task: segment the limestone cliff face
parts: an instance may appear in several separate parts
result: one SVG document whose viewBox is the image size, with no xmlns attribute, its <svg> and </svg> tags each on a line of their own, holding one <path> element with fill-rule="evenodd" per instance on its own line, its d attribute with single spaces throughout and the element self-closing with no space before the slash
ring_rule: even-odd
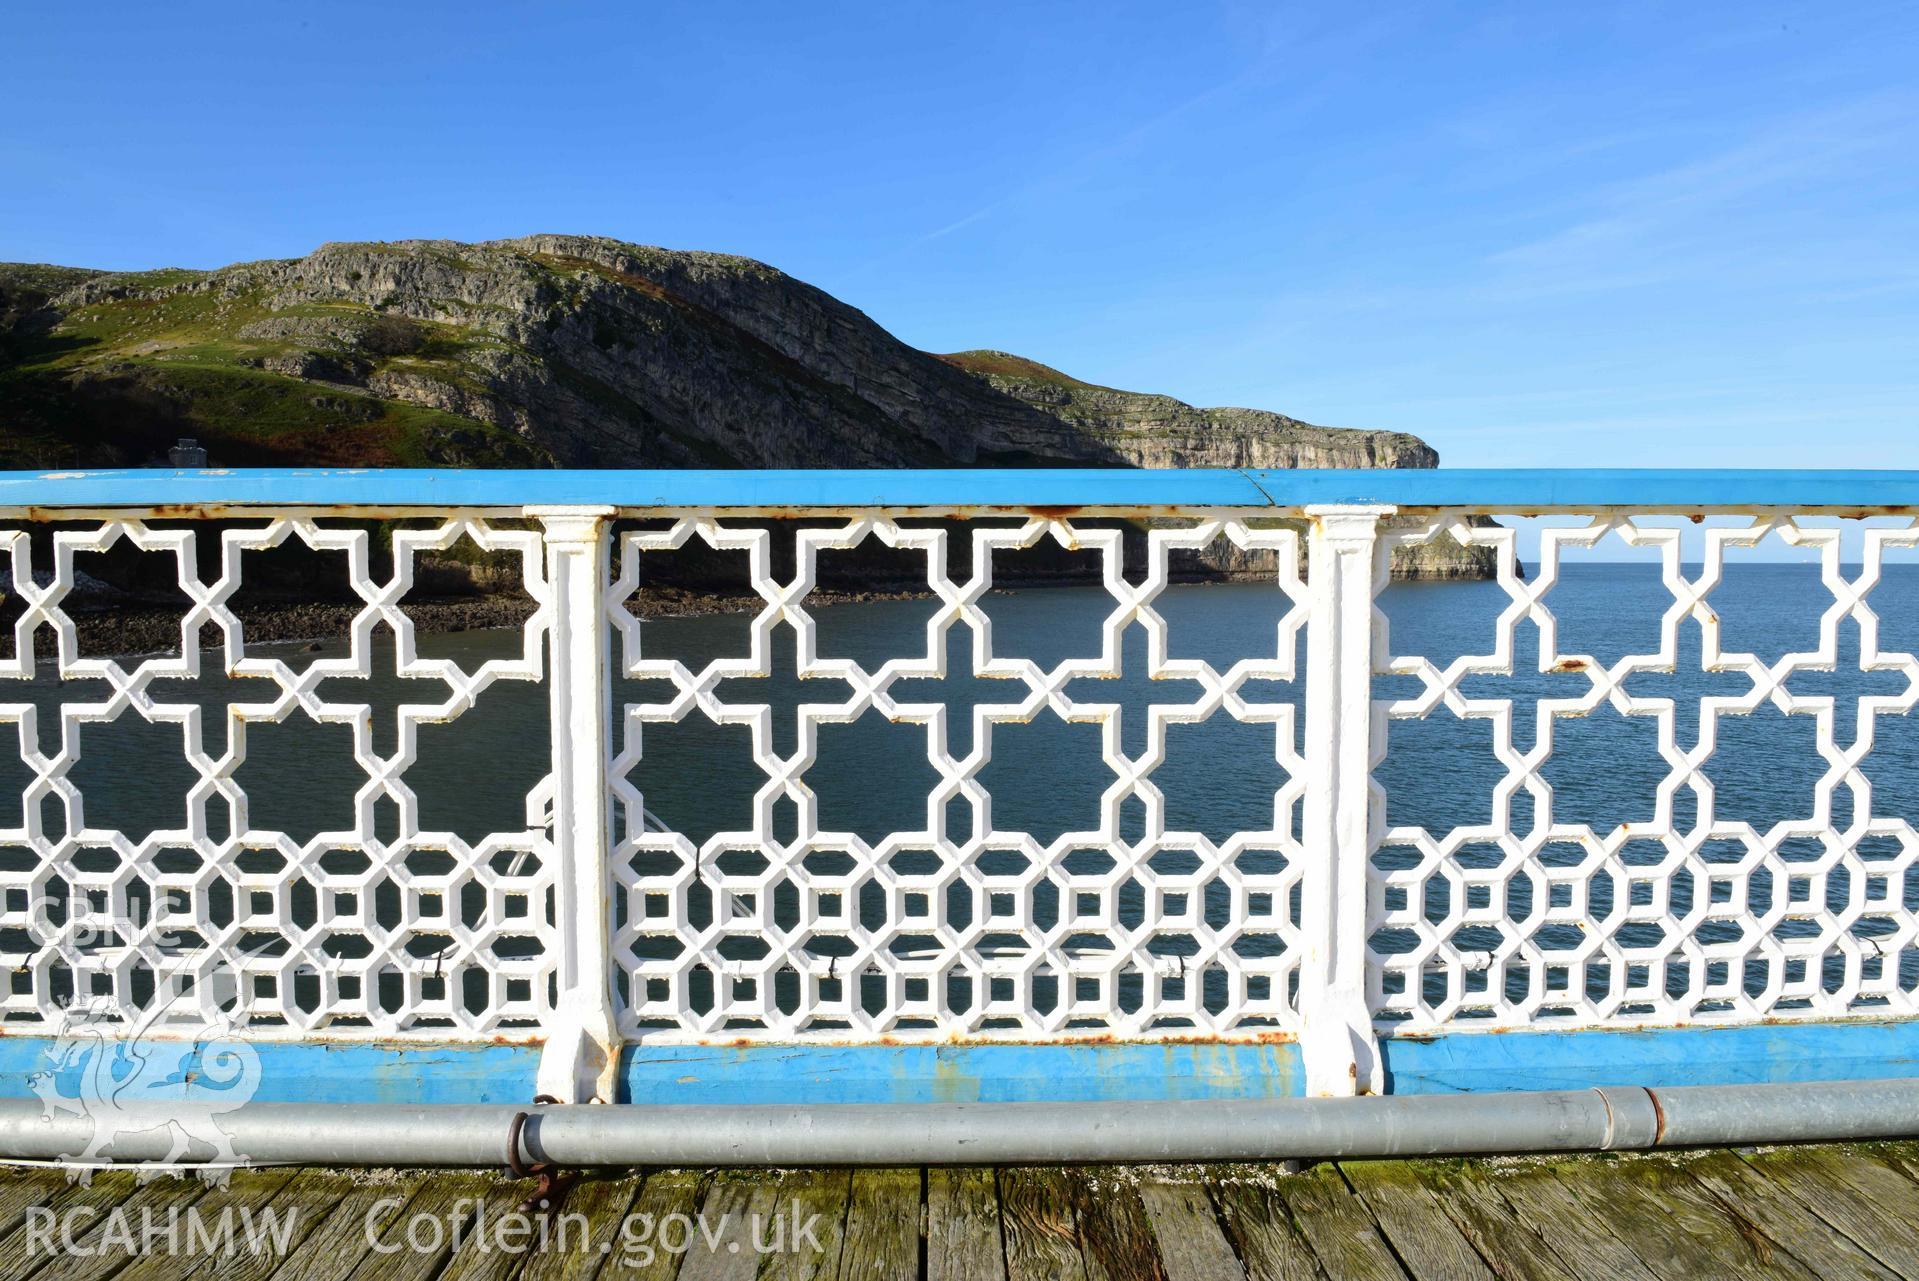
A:
<svg viewBox="0 0 1919 1281">
<path fill-rule="evenodd" d="M 968 351 L 940 358 L 985 380 L 991 387 L 1077 427 L 1084 435 L 1113 449 L 1134 466 L 1153 468 L 1186 467 L 1263 468 L 1333 467 L 1348 468 L 1430 468 L 1438 465 L 1438 454 L 1416 437 L 1403 433 L 1318 427 L 1271 411 L 1237 408 L 1197 408 L 1168 396 L 1131 392 L 1087 383 L 1036 362 L 998 351 Z"/>
<path fill-rule="evenodd" d="M 1421 440 L 1403 434 L 1318 427 L 1259 409 L 1200 409 L 1169 398 L 1095 386 L 1001 352 L 935 356 L 902 343 L 859 311 L 764 264 L 732 256 L 651 248 L 599 238 L 547 235 L 478 244 L 437 241 L 327 245 L 300 259 L 238 264 L 215 271 L 104 272 L 0 265 L 0 466 L 138 465 L 158 458 L 177 435 L 197 435 L 216 462 L 239 464 L 705 467 L 1145 466 L 1150 467 L 1432 467 L 1438 458 Z"/>
<path fill-rule="evenodd" d="M 1130 392 L 1084 382 L 1042 364 L 999 351 L 982 350 L 948 354 L 940 358 L 983 379 L 994 388 L 1068 422 L 1138 467 L 1305 468 L 1436 468 L 1439 455 L 1417 437 L 1403 433 L 1325 428 L 1262 409 L 1197 408 L 1168 396 Z M 1484 578 L 1492 575 L 1495 563 L 1485 549 L 1465 548 L 1449 541 L 1395 551 L 1393 574 L 1406 578 Z M 1201 558 L 1217 572 L 1228 577 L 1257 578 L 1272 574 L 1271 557 L 1220 544 Z"/>
</svg>

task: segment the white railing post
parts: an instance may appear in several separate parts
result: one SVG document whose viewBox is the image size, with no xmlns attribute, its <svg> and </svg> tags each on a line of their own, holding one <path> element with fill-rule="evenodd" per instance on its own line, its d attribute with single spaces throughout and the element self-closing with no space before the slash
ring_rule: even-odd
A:
<svg viewBox="0 0 1919 1281">
<path fill-rule="evenodd" d="M 1367 996 L 1367 897 L 1370 857 L 1368 815 L 1370 756 L 1373 571 L 1378 521 L 1394 509 L 1372 506 L 1310 506 L 1308 581 L 1310 612 L 1308 628 L 1305 754 L 1310 767 L 1302 830 L 1308 861 L 1303 871 L 1301 932 L 1305 941 L 1300 976 L 1301 1048 L 1310 1096 L 1343 1096 L 1383 1092 L 1383 1074 Z"/>
<path fill-rule="evenodd" d="M 612 992 L 612 902 L 608 886 L 610 799 L 607 777 L 610 685 L 609 648 L 603 603 L 609 563 L 609 507 L 530 507 L 524 514 L 542 521 L 553 612 L 549 672 L 553 785 L 552 832 L 557 865 L 556 908 L 558 997 L 537 1072 L 537 1092 L 567 1102 L 615 1102 L 620 1043 Z"/>
</svg>

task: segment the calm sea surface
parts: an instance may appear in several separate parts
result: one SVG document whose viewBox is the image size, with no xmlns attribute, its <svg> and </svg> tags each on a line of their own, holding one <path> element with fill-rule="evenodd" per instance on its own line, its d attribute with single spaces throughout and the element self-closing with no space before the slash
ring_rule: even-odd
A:
<svg viewBox="0 0 1919 1281">
<path fill-rule="evenodd" d="M 458 721 L 419 727 L 416 762 L 407 771 L 423 827 L 472 839 L 525 827 L 526 792 L 548 767 L 546 693 L 536 683 L 499 681 Z M 1285 785 L 1271 724 L 1240 724 L 1224 714 L 1167 729 L 1165 763 L 1151 776 L 1165 794 L 1165 827 L 1222 840 L 1235 831 L 1275 826 L 1275 791 Z M 1100 726 L 1068 723 L 1045 711 L 1032 723 L 996 725 L 983 781 L 992 793 L 992 825 L 1045 840 L 1100 827 L 1100 796 L 1114 778 L 1100 757 Z M 851 725 L 822 725 L 808 781 L 818 797 L 818 826 L 874 841 L 895 830 L 924 830 L 935 773 L 927 761 L 925 726 L 889 723 L 869 713 Z M 354 826 L 354 794 L 366 784 L 346 725 L 317 725 L 297 713 L 282 724 L 252 723 L 239 773 L 254 829 L 283 830 L 297 839 Z M 763 781 L 744 726 L 715 726 L 695 711 L 678 724 L 647 724 L 635 779 L 654 815 L 696 840 L 750 826 L 753 794 Z M 186 762 L 181 725 L 146 723 L 133 713 L 81 726 L 71 778 L 82 790 L 88 827 L 118 829 L 133 838 L 183 825 L 195 773 Z M 1499 779 L 1489 721 L 1459 719 L 1441 707 L 1425 720 L 1394 720 L 1379 779 L 1391 822 L 1444 830 L 1488 821 Z M 1611 828 L 1650 819 L 1667 765 L 1658 754 L 1657 720 L 1606 708 L 1556 723 L 1556 752 L 1544 768 L 1558 821 Z M 1814 715 L 1785 715 L 1769 703 L 1748 716 L 1723 717 L 1709 766 L 1720 818 L 1767 827 L 1811 814 L 1816 784 L 1828 768 L 1816 749 Z M 1651 565 L 1588 564 L 1568 567 L 1548 599 L 1559 619 L 1558 652 L 1589 653 L 1604 663 L 1657 649 L 1660 614 L 1672 603 Z M 1832 602 L 1812 565 L 1737 565 L 1711 599 L 1723 622 L 1722 648 L 1768 661 L 1818 647 L 1820 615 Z M 1174 658 L 1202 659 L 1221 671 L 1248 655 L 1274 656 L 1287 599 L 1265 584 L 1173 586 L 1160 598 Z M 1424 655 L 1442 667 L 1464 653 L 1491 653 L 1506 594 L 1494 583 L 1395 584 L 1383 598 L 1395 654 Z M 1052 664 L 1096 657 L 1111 599 L 1099 588 L 1048 588 L 989 596 L 995 652 Z M 875 668 L 887 658 L 923 654 L 935 602 L 902 600 L 818 608 L 818 652 Z M 1127 629 L 1121 680 L 1076 680 L 1067 693 L 1082 703 L 1120 703 L 1123 748 L 1137 752 L 1145 741 L 1145 705 L 1193 702 L 1203 691 L 1197 682 L 1147 680 L 1144 633 Z M 1536 629 L 1524 623 L 1515 631 L 1516 676 L 1468 677 L 1460 686 L 1466 698 L 1515 698 L 1515 746 L 1531 746 L 1537 700 L 1574 697 L 1591 687 L 1584 674 L 1538 672 Z M 1847 619 L 1838 624 L 1839 669 L 1792 677 L 1794 694 L 1835 700 L 1834 737 L 1842 749 L 1856 738 L 1859 700 L 1905 692 L 1904 674 L 1860 671 L 1858 628 Z M 1681 623 L 1678 671 L 1633 676 L 1632 696 L 1677 700 L 1676 735 L 1682 750 L 1697 741 L 1700 696 L 1737 696 L 1751 687 L 1744 674 L 1701 672 L 1699 626 Z M 796 679 L 792 630 L 776 630 L 773 677 L 724 681 L 723 699 L 771 705 L 775 748 L 792 751 L 798 702 L 842 702 L 844 682 Z M 1865 762 L 1875 816 L 1919 814 L 1919 738 L 1908 716 L 1877 716 L 1874 749 Z M 749 653 L 749 618 L 724 616 L 651 621 L 642 625 L 647 656 L 700 663 Z M 392 677 L 391 645 L 382 646 L 377 677 L 327 681 L 326 698 L 372 705 L 376 749 L 393 750 L 397 704 L 442 702 L 442 683 Z M 971 704 L 1014 701 L 1023 683 L 958 676 L 896 683 L 897 701 L 948 702 L 948 749 L 958 757 L 972 750 Z M 1919 649 L 1919 565 L 1889 565 L 1873 597 L 1884 651 Z M 270 698 L 270 681 L 157 681 L 158 696 L 207 708 L 201 734 L 209 756 L 226 750 L 220 704 Z M 61 746 L 56 702 L 107 698 L 103 681 L 3 684 L 4 697 L 41 707 L 37 741 L 51 755 Z M 472 666 L 517 650 L 517 633 L 478 632 L 421 637 L 421 654 Z M 1300 705 L 1300 684 L 1260 680 L 1242 688 L 1249 701 Z M 257 649 L 296 667 L 345 653 L 333 645 Z M 17 797 L 31 777 L 12 751 L 0 752 L 0 787 Z M 948 671 L 970 671 L 972 634 L 951 630 Z M 622 701 L 666 701 L 667 683 L 623 681 Z M 1416 678 L 1377 677 L 1378 697 L 1411 697 L 1422 687 Z M 1836 827 L 1853 822 L 1851 791 L 1841 786 L 1833 804 Z M 1682 792 L 1676 814 L 1682 830 L 1697 820 L 1690 793 Z M 964 839 L 973 819 L 956 805 L 948 832 Z M 42 809 L 49 836 L 65 830 L 57 804 Z M 1535 820 L 1523 796 L 1511 816 L 1521 833 Z M 211 834 L 226 834 L 224 805 L 213 805 Z M 382 835 L 395 829 L 389 805 L 376 813 Z M 781 808 L 775 834 L 789 837 L 793 816 Z M 1129 836 L 1140 829 L 1137 811 L 1122 815 Z"/>
</svg>

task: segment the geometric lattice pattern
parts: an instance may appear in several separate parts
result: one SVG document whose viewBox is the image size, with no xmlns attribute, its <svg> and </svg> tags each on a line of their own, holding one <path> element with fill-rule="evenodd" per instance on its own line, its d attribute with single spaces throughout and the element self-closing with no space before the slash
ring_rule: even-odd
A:
<svg viewBox="0 0 1919 1281">
<path fill-rule="evenodd" d="M 420 828 L 418 801 L 405 776 L 418 757 L 417 728 L 462 716 L 496 680 L 541 681 L 550 611 L 540 535 L 465 518 L 391 531 L 391 575 L 373 580 L 370 530 L 293 516 L 249 518 L 232 528 L 158 528 L 131 518 L 54 531 L 35 564 L 33 537 L 24 529 L 0 531 L 19 605 L 12 658 L 0 664 L 0 699 L 13 681 L 20 701 L 0 702 L 0 721 L 14 726 L 29 780 L 11 817 L 0 809 L 0 960 L 12 976 L 0 999 L 4 1024 L 53 1031 L 75 1003 L 94 1021 L 136 1021 L 157 990 L 198 993 L 207 1019 L 238 1017 L 250 1038 L 532 1034 L 552 1000 L 549 977 L 551 847 L 536 788 L 525 827 L 472 841 Z M 537 610 L 524 626 L 519 655 L 472 665 L 418 656 L 412 622 L 402 608 L 420 554 L 445 551 L 462 539 L 513 559 Z M 291 539 L 343 557 L 358 606 L 346 655 L 299 664 L 249 653 L 242 623 L 232 609 L 245 553 L 275 548 Z M 350 827 L 303 839 L 253 826 L 238 772 L 246 758 L 249 726 L 299 719 L 350 728 L 353 760 L 363 774 Z M 176 653 L 133 660 L 83 657 L 66 603 L 76 584 L 76 553 L 108 551 L 121 542 L 172 558 L 186 604 Z M 181 828 L 132 834 L 95 825 L 72 771 L 98 727 L 134 720 L 173 728 L 192 777 Z M 397 732 L 376 738 L 373 707 L 353 694 L 383 661 L 413 697 L 396 709 Z M 191 697 L 203 676 L 246 684 L 245 702 Z M 203 575 L 201 552 L 208 540 L 217 546 L 217 571 Z"/>
<path fill-rule="evenodd" d="M 876 510 L 807 527 L 689 514 L 617 534 L 606 584 L 562 621 L 540 530 L 466 514 L 395 529 L 289 511 L 216 524 L 112 519 L 0 531 L 15 636 L 0 664 L 0 723 L 14 727 L 22 779 L 18 811 L 0 813 L 0 1030 L 56 1031 L 78 1003 L 91 1021 L 141 1022 L 159 989 L 241 1021 L 249 1038 L 538 1038 L 556 1014 L 559 955 L 580 940 L 558 919 L 552 777 L 533 785 L 509 831 L 428 831 L 408 772 L 422 766 L 420 728 L 470 714 L 498 681 L 545 683 L 551 647 L 593 609 L 622 675 L 652 692 L 614 708 L 610 882 L 615 1014 L 623 1035 L 652 1041 L 1237 1038 L 1301 1035 L 1301 976 L 1329 955 L 1302 932 L 1302 887 L 1321 871 L 1299 835 L 1321 745 L 1301 742 L 1298 654 L 1315 598 L 1301 577 L 1301 532 L 1236 509 L 1127 529 L 1045 515 L 970 523 Z M 1615 513 L 1542 533 L 1539 564 L 1520 574 L 1513 530 L 1454 516 L 1379 528 L 1373 592 L 1384 590 L 1395 549 L 1446 538 L 1495 550 L 1502 609 L 1457 659 L 1401 654 L 1376 608 L 1371 669 L 1400 689 L 1374 701 L 1366 994 L 1337 1017 L 1396 1031 L 1683 1023 L 1919 1013 L 1919 833 L 1872 788 L 1876 727 L 1919 704 L 1919 658 L 1883 646 L 1873 598 L 1887 550 L 1919 548 L 1919 522 L 1865 529 L 1860 564 L 1841 561 L 1841 531 L 1774 515 L 1698 531 L 1704 562 L 1685 564 L 1680 531 Z M 356 608 L 344 654 L 308 658 L 248 644 L 236 603 L 246 556 L 295 543 L 343 560 Z M 422 656 L 405 606 L 420 563 L 465 545 L 513 570 L 535 608 L 505 654 L 466 661 Z M 742 556 L 757 606 L 742 655 L 655 655 L 629 602 L 661 555 Z M 988 611 L 996 556 L 1040 551 L 1090 554 L 1101 568 L 1097 652 L 1059 660 L 1019 652 Z M 349 739 L 355 790 L 339 829 L 299 834 L 262 825 L 243 783 L 250 727 L 306 722 Z M 134 659 L 83 655 L 73 613 L 81 555 L 131 549 L 164 560 L 184 602 L 176 652 Z M 919 637 L 876 659 L 824 654 L 815 613 L 822 555 L 863 549 L 908 559 L 932 606 Z M 1644 652 L 1602 656 L 1561 648 L 1562 556 L 1611 540 L 1659 558 L 1661 615 Z M 1729 553 L 1770 541 L 1818 557 L 1817 642 L 1773 658 L 1725 648 L 1720 612 Z M 1389 822 L 1392 729 L 1411 720 L 1484 729 L 1495 766 L 1487 817 L 1453 823 Z M 1099 745 L 1056 767 L 1099 776 L 1097 812 L 1043 838 L 995 817 L 993 744 L 1035 721 L 1090 727 Z M 1201 554 L 1271 568 L 1278 623 L 1245 652 L 1201 659 L 1179 650 L 1163 612 L 1177 557 Z M 822 730 L 859 721 L 899 726 L 933 781 L 889 808 L 882 833 L 834 829 L 816 792 Z M 732 830 L 697 829 L 682 810 L 648 811 L 648 777 L 717 767 L 651 749 L 647 735 L 687 723 L 736 728 L 749 742 L 750 814 Z M 1206 723 L 1253 727 L 1261 760 L 1221 752 L 1210 771 L 1260 766 L 1250 804 L 1203 833 L 1169 817 L 1168 731 Z M 1553 779 L 1608 768 L 1576 747 L 1582 726 L 1617 719 L 1647 729 L 1660 763 L 1647 818 L 1569 818 Z M 120 830 L 87 774 L 102 734 L 158 732 L 189 781 L 165 830 Z M 1783 810 L 1760 821 L 1723 802 L 1722 747 L 1754 713 L 1809 725 L 1804 758 L 1779 761 Z M 962 706 L 917 692 L 946 679 L 992 682 L 993 698 Z M 1840 700 L 1816 683 L 1854 655 L 1872 690 Z M 760 686 L 788 669 L 808 686 L 789 723 Z M 1164 681 L 1122 701 L 1096 682 Z M 1695 681 L 1681 697 L 1647 692 L 1660 675 Z M 523 746 L 545 776 L 554 750 L 544 736 Z M 368 694 L 375 677 L 405 690 L 394 707 Z M 1537 643 L 1537 671 L 1518 671 L 1523 639 Z"/>
<path fill-rule="evenodd" d="M 1121 532 L 1039 517 L 1005 527 L 912 527 L 881 511 L 830 528 L 766 529 L 689 516 L 660 531 L 623 533 L 607 609 L 621 636 L 624 674 L 670 686 L 667 698 L 624 706 L 622 744 L 612 770 L 624 837 L 614 854 L 623 1030 L 647 1040 L 1035 1038 L 1292 1032 L 1298 955 L 1294 895 L 1302 862 L 1293 819 L 1303 786 L 1292 704 L 1251 701 L 1248 681 L 1293 681 L 1295 639 L 1305 620 L 1296 531 L 1223 518 L 1149 531 L 1139 571 L 1128 575 Z M 994 727 L 1042 717 L 1099 725 L 1107 785 L 1097 830 L 1068 832 L 1049 842 L 997 828 L 982 771 L 991 758 Z M 998 650 L 983 599 L 992 588 L 994 552 L 1031 548 L 1045 540 L 1098 554 L 1110 603 L 1099 656 L 1047 665 Z M 822 828 L 809 781 L 819 727 L 869 716 L 920 727 L 935 780 L 920 826 L 870 840 Z M 1166 827 L 1164 798 L 1152 775 L 1165 759 L 1167 727 L 1217 716 L 1271 728 L 1280 777 L 1269 829 L 1237 832 L 1223 842 Z M 921 649 L 872 666 L 821 656 L 809 604 L 821 551 L 852 548 L 869 539 L 925 559 L 925 588 L 938 600 Z M 759 608 L 747 656 L 691 664 L 647 655 L 645 629 L 624 604 L 645 579 L 647 556 L 689 545 L 746 553 Z M 1278 585 L 1291 603 L 1268 650 L 1225 667 L 1174 655 L 1156 601 L 1171 579 L 1171 555 L 1218 543 L 1276 559 Z M 645 754 L 646 727 L 693 717 L 749 728 L 758 784 L 751 826 L 697 842 L 646 813 L 642 791 L 649 768 L 674 768 Z M 1193 699 L 1125 709 L 1146 719 L 1143 750 L 1124 751 L 1120 703 L 1080 701 L 1074 682 L 1119 678 L 1124 632 L 1143 631 L 1148 675 L 1198 687 Z M 775 742 L 770 706 L 723 697 L 722 682 L 769 677 L 780 645 L 792 646 L 801 678 L 820 682 L 820 696 L 799 707 L 793 739 Z M 973 707 L 969 726 L 942 704 L 908 702 L 896 687 L 904 680 L 946 677 L 952 664 L 1009 686 L 1005 700 Z M 948 573 L 948 539 L 971 539 L 971 574 L 958 582 Z M 794 539 L 791 577 L 772 574 L 774 539 Z M 1061 908 L 1045 925 L 1032 907 L 1042 885 Z M 776 827 L 775 808 L 791 804 L 796 832 Z M 774 911 L 775 899 L 799 904 L 794 916 Z M 1130 805 L 1144 820 L 1130 829 L 1121 818 Z M 1090 870 L 1074 856 L 1092 853 L 1104 864 Z"/>
<path fill-rule="evenodd" d="M 1490 822 L 1437 830 L 1386 823 L 1388 797 L 1375 781 L 1372 826 L 1370 998 L 1382 1029 L 1718 1022 L 1919 1012 L 1919 921 L 1910 891 L 1919 841 L 1906 819 L 1876 812 L 1867 763 L 1878 716 L 1907 714 L 1919 699 L 1919 663 L 1911 653 L 1882 651 L 1870 594 L 1881 582 L 1884 550 L 1919 545 L 1917 528 L 1865 528 L 1862 564 L 1842 565 L 1839 528 L 1803 527 L 1787 517 L 1757 517 L 1745 528 L 1705 528 L 1703 564 L 1682 565 L 1680 532 L 1613 515 L 1543 532 L 1540 562 L 1529 581 L 1516 572 L 1513 529 L 1476 525 L 1459 516 L 1381 531 L 1376 587 L 1382 588 L 1393 547 L 1444 538 L 1496 548 L 1506 605 L 1483 649 L 1445 665 L 1394 652 L 1384 612 L 1375 613 L 1374 673 L 1418 678 L 1417 694 L 1375 701 L 1374 769 L 1390 752 L 1390 720 L 1444 716 L 1486 722 L 1503 777 L 1493 791 Z M 1659 649 L 1605 663 L 1590 653 L 1561 652 L 1550 598 L 1561 577 L 1561 552 L 1611 539 L 1657 552 L 1669 602 L 1659 622 Z M 1599 826 L 1557 820 L 1547 775 L 1557 728 L 1603 709 L 1654 722 L 1664 770 L 1651 820 Z M 1767 538 L 1817 553 L 1826 602 L 1807 601 L 1803 613 L 1819 612 L 1818 648 L 1769 661 L 1724 649 L 1712 593 L 1723 584 L 1728 549 L 1754 547 Z M 1766 709 L 1812 720 L 1816 758 L 1790 762 L 1780 778 L 1817 777 L 1806 808 L 1760 826 L 1719 812 L 1709 768 L 1727 719 Z M 1535 703 L 1530 744 L 1516 746 L 1516 698 L 1468 696 L 1467 681 L 1514 674 L 1517 630 L 1536 627 L 1541 678 L 1555 682 Z M 1635 675 L 1675 671 L 1684 627 L 1696 627 L 1700 669 L 1727 691 L 1697 697 L 1696 733 L 1682 733 L 1677 700 L 1629 693 Z M 1843 628 L 1856 628 L 1859 667 L 1897 692 L 1858 697 L 1856 724 L 1842 725 L 1834 697 L 1803 691 L 1808 674 L 1835 669 Z M 1572 767 L 1603 772 L 1606 759 L 1583 759 Z"/>
</svg>

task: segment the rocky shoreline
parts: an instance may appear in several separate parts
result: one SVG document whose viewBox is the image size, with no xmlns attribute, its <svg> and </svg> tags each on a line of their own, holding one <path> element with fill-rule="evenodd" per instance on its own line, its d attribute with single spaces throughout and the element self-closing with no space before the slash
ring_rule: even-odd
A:
<svg viewBox="0 0 1919 1281">
<path fill-rule="evenodd" d="M 74 623 L 80 654 L 90 657 L 145 655 L 178 652 L 182 609 L 156 600 L 116 598 L 90 600 L 83 594 L 68 599 L 65 610 Z M 346 639 L 363 607 L 359 601 L 258 603 L 234 608 L 249 644 L 325 643 Z M 535 602 L 522 592 L 502 592 L 408 601 L 403 607 L 419 635 L 521 627 L 536 610 Z M 641 589 L 628 602 L 628 609 L 643 620 L 757 613 L 766 603 L 756 594 L 716 592 L 662 584 Z M 886 585 L 869 589 L 816 588 L 805 598 L 809 608 L 898 600 L 924 600 L 936 595 L 925 587 Z M 1035 588 L 1096 585 L 1099 580 L 1080 573 L 1035 577 L 992 589 L 993 594 Z M 1482 577 L 1471 565 L 1439 565 L 1405 578 L 1458 581 Z M 1255 573 L 1216 572 L 1175 581 L 1204 584 L 1270 581 L 1270 571 Z M 19 598 L 0 596 L 0 628 L 9 632 L 23 611 Z M 36 631 L 36 653 L 50 658 L 55 654 L 53 634 L 44 626 Z M 202 630 L 203 647 L 214 648 L 222 643 L 215 628 Z"/>
</svg>

